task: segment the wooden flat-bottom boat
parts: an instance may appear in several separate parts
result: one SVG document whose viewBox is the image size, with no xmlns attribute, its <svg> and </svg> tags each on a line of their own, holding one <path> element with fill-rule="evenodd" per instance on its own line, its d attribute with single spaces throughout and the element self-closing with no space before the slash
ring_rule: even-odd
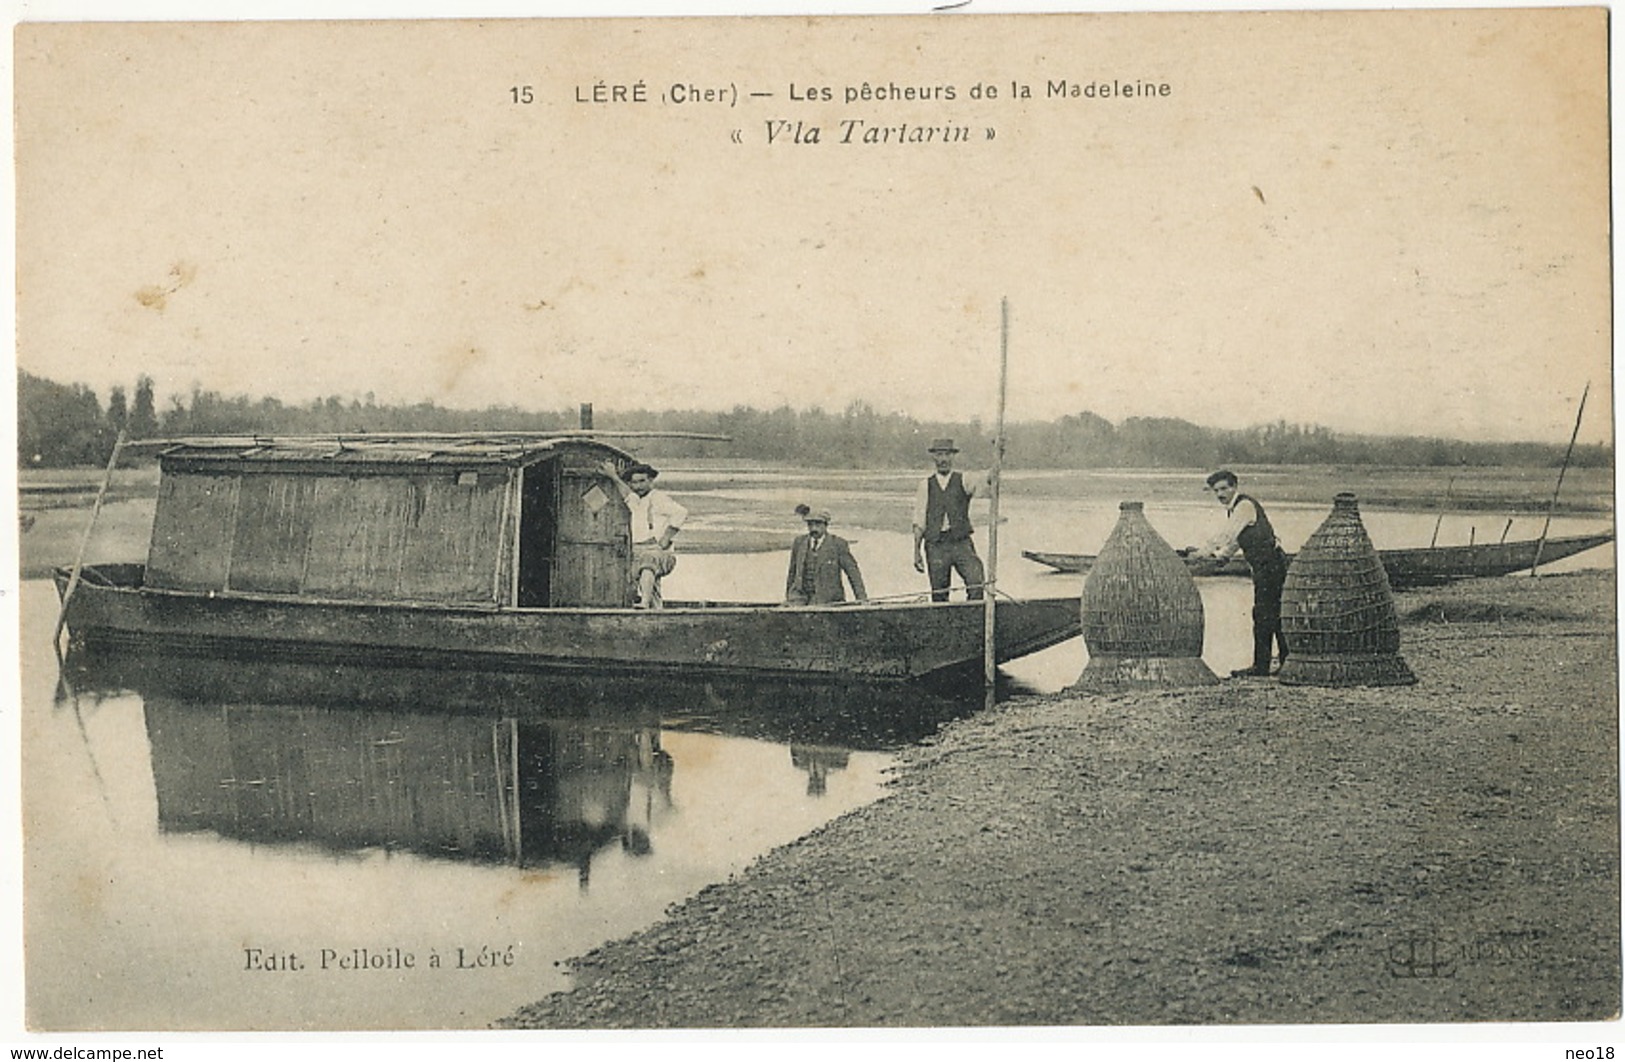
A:
<svg viewBox="0 0 1625 1062">
<path fill-rule="evenodd" d="M 1399 589 L 1436 585 L 1460 579 L 1499 576 L 1531 569 L 1535 563 L 1538 547 L 1541 565 L 1555 562 L 1613 541 L 1611 531 L 1585 535 L 1547 538 L 1542 546 L 1536 539 L 1471 545 L 1378 550 L 1392 588 Z M 1092 566 L 1095 556 L 1041 551 L 1022 551 L 1023 557 L 1061 572 L 1084 573 Z M 1250 576 L 1250 568 L 1239 554 L 1222 563 L 1211 558 L 1185 557 L 1186 563 L 1194 576 Z"/>
<path fill-rule="evenodd" d="M 802 607 L 720 602 L 670 602 L 662 610 L 644 611 L 620 607 L 558 607 L 536 608 L 339 601 L 234 593 L 183 592 L 146 587 L 141 564 L 86 565 L 67 609 L 66 625 L 77 646 L 139 646 L 187 652 L 244 651 L 258 658 L 389 663 L 410 660 L 421 666 L 480 667 L 750 675 L 828 675 L 906 681 L 978 666 L 983 657 L 984 605 L 980 602 L 853 603 L 841 606 Z M 1080 635 L 1077 598 L 1069 596 L 1021 602 L 1002 600 L 997 604 L 996 660 L 1005 663 Z M 60 594 L 67 590 L 70 572 L 59 568 L 53 573 Z"/>
</svg>

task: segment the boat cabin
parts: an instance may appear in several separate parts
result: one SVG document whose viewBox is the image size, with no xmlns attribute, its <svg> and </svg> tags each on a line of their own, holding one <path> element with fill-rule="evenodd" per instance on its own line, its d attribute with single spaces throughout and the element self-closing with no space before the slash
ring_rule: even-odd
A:
<svg viewBox="0 0 1625 1062">
<path fill-rule="evenodd" d="M 501 608 L 617 607 L 631 605 L 630 548 L 626 506 L 600 466 L 607 457 L 623 465 L 632 459 L 626 452 L 586 437 L 545 438 L 493 437 L 470 440 L 188 440 L 160 452 L 161 479 L 144 584 L 150 590 L 216 595 L 279 596 L 306 600 Z"/>
</svg>

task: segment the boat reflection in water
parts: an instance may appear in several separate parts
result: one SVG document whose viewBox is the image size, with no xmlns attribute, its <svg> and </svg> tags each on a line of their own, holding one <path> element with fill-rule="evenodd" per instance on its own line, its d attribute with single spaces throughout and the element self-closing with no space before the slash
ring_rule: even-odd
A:
<svg viewBox="0 0 1625 1062">
<path fill-rule="evenodd" d="M 68 660 L 62 694 L 79 701 L 132 691 L 142 696 L 161 830 L 170 834 L 203 831 L 248 843 L 316 846 L 336 853 L 379 849 L 479 863 L 573 867 L 585 888 L 594 855 L 612 845 L 636 857 L 652 853 L 662 818 L 673 813 L 671 782 L 677 766 L 661 744 L 663 730 L 696 730 L 788 744 L 793 766 L 807 773 L 807 795 L 822 796 L 830 773 L 844 769 L 853 750 L 894 750 L 981 706 L 983 695 L 972 687 L 959 695 L 914 686 L 661 679 L 644 676 L 526 674 L 256 661 L 218 657 L 100 653 Z"/>
</svg>

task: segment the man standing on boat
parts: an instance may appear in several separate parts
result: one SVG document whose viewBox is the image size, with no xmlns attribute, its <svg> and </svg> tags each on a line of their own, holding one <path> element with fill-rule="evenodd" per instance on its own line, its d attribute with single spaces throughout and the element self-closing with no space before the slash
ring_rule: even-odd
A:
<svg viewBox="0 0 1625 1062">
<path fill-rule="evenodd" d="M 804 514 L 808 532 L 796 538 L 792 547 L 788 573 L 785 603 L 789 605 L 819 605 L 844 603 L 846 598 L 842 575 L 850 582 L 855 600 L 866 601 L 868 597 L 859 567 L 845 539 L 827 532 L 831 517 L 828 510 L 810 510 Z"/>
<path fill-rule="evenodd" d="M 1264 508 L 1250 496 L 1238 493 L 1238 478 L 1233 471 L 1219 470 L 1207 477 L 1207 487 L 1226 508 L 1229 518 L 1225 529 L 1205 547 L 1191 551 L 1195 555 L 1227 560 L 1239 549 L 1250 566 L 1254 589 L 1253 619 L 1254 657 L 1252 667 L 1232 670 L 1232 677 L 1269 676 L 1272 646 L 1278 644 L 1280 658 L 1283 664 L 1289 652 L 1282 628 L 1281 600 L 1288 563 Z"/>
<path fill-rule="evenodd" d="M 980 600 L 983 596 L 984 568 L 972 541 L 973 530 L 969 513 L 970 503 L 980 485 L 991 485 L 990 473 L 967 477 L 953 470 L 954 455 L 959 452 L 951 438 L 937 438 L 928 448 L 937 470 L 921 482 L 917 490 L 913 513 L 914 565 L 916 571 L 928 573 L 933 601 L 948 601 L 952 573 L 957 571 L 966 589 L 967 600 Z"/>
<path fill-rule="evenodd" d="M 660 473 L 648 464 L 636 462 L 619 471 L 613 461 L 606 460 L 601 467 L 616 485 L 629 512 L 632 561 L 631 572 L 637 584 L 636 609 L 658 609 L 663 607 L 659 580 L 674 569 L 677 560 L 671 546 L 687 515 L 687 510 L 664 491 L 654 489 L 653 483 Z"/>
</svg>

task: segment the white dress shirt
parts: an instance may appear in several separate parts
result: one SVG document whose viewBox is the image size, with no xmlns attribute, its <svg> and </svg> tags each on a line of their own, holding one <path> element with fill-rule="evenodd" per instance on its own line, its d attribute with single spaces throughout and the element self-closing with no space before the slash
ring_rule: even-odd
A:
<svg viewBox="0 0 1625 1062">
<path fill-rule="evenodd" d="M 1257 521 L 1257 508 L 1251 500 L 1238 495 L 1229 509 L 1229 518 L 1224 530 L 1210 540 L 1204 551 L 1221 560 L 1229 559 L 1240 547 L 1238 536 Z"/>
<path fill-rule="evenodd" d="M 633 545 L 654 542 L 664 537 L 668 529 L 675 531 L 681 528 L 688 511 L 665 492 L 657 489 L 651 489 L 647 495 L 640 496 L 634 491 L 624 499 L 630 512 L 630 528 Z"/>
</svg>

